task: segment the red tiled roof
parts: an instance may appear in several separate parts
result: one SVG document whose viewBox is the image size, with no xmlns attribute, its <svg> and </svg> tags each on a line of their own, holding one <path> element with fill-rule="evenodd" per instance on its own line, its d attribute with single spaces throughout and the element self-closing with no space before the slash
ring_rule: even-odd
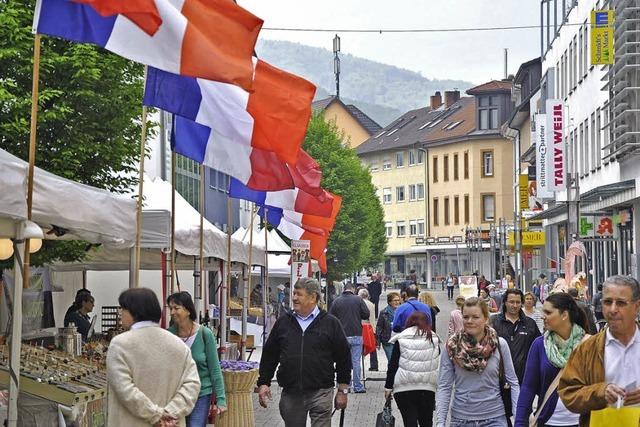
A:
<svg viewBox="0 0 640 427">
<path fill-rule="evenodd" d="M 512 81 L 494 80 L 489 82 L 482 84 L 467 90 L 466 93 L 470 95 L 474 95 L 479 94 L 493 92 L 510 92 L 512 87 Z"/>
</svg>

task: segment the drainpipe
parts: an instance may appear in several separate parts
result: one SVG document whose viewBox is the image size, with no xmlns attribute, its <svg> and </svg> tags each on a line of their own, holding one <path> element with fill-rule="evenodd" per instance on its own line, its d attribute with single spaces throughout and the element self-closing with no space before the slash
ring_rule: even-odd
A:
<svg viewBox="0 0 640 427">
<path fill-rule="evenodd" d="M 428 156 L 428 150 L 424 148 L 416 147 L 418 151 L 424 152 L 424 175 L 425 179 L 424 188 L 425 214 L 425 247 L 426 245 L 426 239 L 430 234 L 430 220 L 429 216 L 430 210 L 430 199 L 429 184 L 428 165 L 429 161 Z M 432 271 L 430 262 L 429 252 L 425 248 L 425 266 L 426 270 L 425 279 L 428 288 L 431 287 L 431 279 Z M 416 141 L 416 146 L 418 143 Z"/>
</svg>

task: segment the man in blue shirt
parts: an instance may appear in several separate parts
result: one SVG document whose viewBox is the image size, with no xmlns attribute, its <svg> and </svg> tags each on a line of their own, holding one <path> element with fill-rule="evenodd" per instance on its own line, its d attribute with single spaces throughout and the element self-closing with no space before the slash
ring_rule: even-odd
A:
<svg viewBox="0 0 640 427">
<path fill-rule="evenodd" d="M 392 325 L 392 330 L 395 332 L 400 332 L 405 329 L 405 323 L 409 316 L 415 311 L 420 311 L 425 313 L 430 323 L 432 322 L 431 314 L 431 310 L 429 306 L 417 300 L 419 293 L 418 285 L 409 285 L 406 289 L 407 300 L 396 309 Z"/>
</svg>

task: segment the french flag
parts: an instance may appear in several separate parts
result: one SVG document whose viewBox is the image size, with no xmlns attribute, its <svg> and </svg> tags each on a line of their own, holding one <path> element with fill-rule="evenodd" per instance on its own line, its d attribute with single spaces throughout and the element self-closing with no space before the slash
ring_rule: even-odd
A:
<svg viewBox="0 0 640 427">
<path fill-rule="evenodd" d="M 309 185 L 319 185 L 319 167 L 310 156 L 301 155 L 300 151 L 311 115 L 311 102 L 315 93 L 315 86 L 307 81 L 292 74 L 286 73 L 257 59 L 254 84 L 254 91 L 250 93 L 236 86 L 208 80 L 177 75 L 153 68 L 148 70 L 144 99 L 145 105 L 156 107 L 212 128 L 211 142 L 239 144 L 275 153 L 281 161 L 295 166 L 299 161 L 303 162 L 300 178 L 309 181 Z"/>
<path fill-rule="evenodd" d="M 131 60 L 174 73 L 234 84 L 248 90 L 252 89 L 254 69 L 252 59 L 256 41 L 263 21 L 240 7 L 231 0 L 37 0 L 33 26 L 34 32 L 56 36 L 79 42 L 95 44 Z"/>
<path fill-rule="evenodd" d="M 265 206 L 267 209 L 267 218 L 270 224 L 279 224 L 283 219 L 308 231 L 318 234 L 324 234 L 328 236 L 334 228 L 336 220 L 342 204 L 342 197 L 332 194 L 333 198 L 333 209 L 330 217 L 322 217 L 314 215 L 305 214 L 293 211 L 266 205 L 261 207 L 258 212 L 260 216 L 264 216 L 265 212 Z"/>
<path fill-rule="evenodd" d="M 314 196 L 303 191 L 298 188 L 278 191 L 259 191 L 253 190 L 236 179 L 232 178 L 229 185 L 229 196 L 235 198 L 251 201 L 261 206 L 265 206 L 283 209 L 296 212 L 329 218 L 334 213 L 334 196 L 323 190 L 323 194 L 318 196 Z"/>
</svg>

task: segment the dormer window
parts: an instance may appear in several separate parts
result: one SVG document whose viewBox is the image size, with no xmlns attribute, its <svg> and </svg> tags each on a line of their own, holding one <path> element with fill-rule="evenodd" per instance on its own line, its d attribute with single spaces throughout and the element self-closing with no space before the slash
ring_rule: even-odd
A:
<svg viewBox="0 0 640 427">
<path fill-rule="evenodd" d="M 499 97 L 495 95 L 487 95 L 483 96 L 478 96 L 479 129 L 482 130 L 498 129 L 499 125 Z"/>
</svg>

